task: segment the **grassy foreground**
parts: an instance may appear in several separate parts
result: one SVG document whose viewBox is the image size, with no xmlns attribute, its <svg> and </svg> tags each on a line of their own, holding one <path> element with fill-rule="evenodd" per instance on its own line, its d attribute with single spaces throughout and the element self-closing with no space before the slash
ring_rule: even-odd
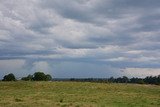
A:
<svg viewBox="0 0 160 107">
<path fill-rule="evenodd" d="M 84 82 L 85 83 L 79 82 L 0 82 L 0 107 L 160 107 L 160 86 L 153 85 L 121 84 L 94 83 Z"/>
</svg>

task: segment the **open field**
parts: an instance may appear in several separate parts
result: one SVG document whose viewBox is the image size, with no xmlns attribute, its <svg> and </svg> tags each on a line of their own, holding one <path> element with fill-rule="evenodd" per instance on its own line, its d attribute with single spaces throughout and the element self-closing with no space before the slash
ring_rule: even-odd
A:
<svg viewBox="0 0 160 107">
<path fill-rule="evenodd" d="M 147 85 L 127 84 L 115 84 L 95 83 L 83 82 L 85 83 L 79 82 L 23 82 L 19 81 L 21 82 L 0 82 L 0 107 L 160 107 L 160 86 L 152 85 Z"/>
</svg>

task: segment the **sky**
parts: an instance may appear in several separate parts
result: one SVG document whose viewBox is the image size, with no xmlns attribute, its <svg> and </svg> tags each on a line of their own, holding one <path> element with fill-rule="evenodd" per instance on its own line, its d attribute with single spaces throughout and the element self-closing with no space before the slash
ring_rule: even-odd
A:
<svg viewBox="0 0 160 107">
<path fill-rule="evenodd" d="M 9 73 L 14 73 L 18 77 L 23 77 L 38 71 L 42 71 L 45 73 L 50 74 L 55 78 L 102 78 L 126 76 L 129 77 L 138 77 L 155 76 L 160 74 L 160 0 L 0 0 L 0 78 Z"/>
</svg>

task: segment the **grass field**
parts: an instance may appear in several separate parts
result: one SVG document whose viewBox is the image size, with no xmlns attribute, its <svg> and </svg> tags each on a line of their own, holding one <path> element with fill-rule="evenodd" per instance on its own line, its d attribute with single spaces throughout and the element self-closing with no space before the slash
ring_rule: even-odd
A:
<svg viewBox="0 0 160 107">
<path fill-rule="evenodd" d="M 127 84 L 119 84 L 95 83 L 83 82 L 85 83 L 79 82 L 0 82 L 0 107 L 160 107 L 160 86 L 152 85 L 147 85 Z"/>
</svg>

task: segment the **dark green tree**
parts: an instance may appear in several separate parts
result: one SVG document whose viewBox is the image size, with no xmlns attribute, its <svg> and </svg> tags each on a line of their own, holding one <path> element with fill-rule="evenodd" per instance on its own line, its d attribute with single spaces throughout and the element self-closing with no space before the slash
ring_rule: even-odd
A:
<svg viewBox="0 0 160 107">
<path fill-rule="evenodd" d="M 52 80 L 52 76 L 48 74 L 47 75 L 42 72 L 36 72 L 32 75 L 29 75 L 26 77 L 21 78 L 21 80 L 28 81 L 51 81 Z"/>
<path fill-rule="evenodd" d="M 4 76 L 2 81 L 16 81 L 16 79 L 14 75 L 15 74 L 10 73 L 10 74 Z"/>
<path fill-rule="evenodd" d="M 52 80 L 52 76 L 48 74 L 46 76 L 46 81 L 51 81 Z"/>
<path fill-rule="evenodd" d="M 20 80 L 28 81 L 32 81 L 33 79 L 33 75 L 29 75 L 26 77 L 24 77 Z"/>
<path fill-rule="evenodd" d="M 122 78 L 122 83 L 126 83 L 130 81 L 129 80 L 128 77 L 124 76 Z"/>
<path fill-rule="evenodd" d="M 45 81 L 46 79 L 46 75 L 42 72 L 35 72 L 33 75 L 33 80 L 36 81 Z"/>
</svg>

